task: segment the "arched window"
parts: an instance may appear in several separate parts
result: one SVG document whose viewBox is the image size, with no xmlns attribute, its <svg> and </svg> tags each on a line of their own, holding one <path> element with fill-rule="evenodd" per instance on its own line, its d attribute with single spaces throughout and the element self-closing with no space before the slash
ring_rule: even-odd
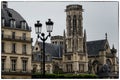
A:
<svg viewBox="0 0 120 80">
<path fill-rule="evenodd" d="M 68 34 L 70 37 L 71 33 L 71 18 L 72 17 L 68 16 L 68 28 L 69 26 L 68 31 L 69 29 Z"/>
<path fill-rule="evenodd" d="M 107 63 L 110 68 L 112 64 L 110 60 L 110 59 L 107 59 L 106 61 L 106 65 Z"/>
<path fill-rule="evenodd" d="M 34 74 L 37 70 L 37 65 L 35 63 L 33 66 L 33 72 Z"/>
<path fill-rule="evenodd" d="M 81 16 L 79 14 L 78 23 L 78 32 L 80 36 L 82 35 L 82 31 L 81 22 Z"/>
<path fill-rule="evenodd" d="M 69 48 L 73 47 L 71 45 L 71 39 L 69 39 L 68 42 L 68 48 Z"/>
<path fill-rule="evenodd" d="M 92 66 L 93 64 L 93 69 L 95 73 L 98 73 L 99 69 L 99 63 L 96 59 L 94 62 L 93 60 Z"/>
<path fill-rule="evenodd" d="M 76 23 L 77 25 L 76 16 L 75 14 L 73 17 L 73 35 L 75 35 L 77 27 L 75 26 L 77 26 Z"/>
</svg>

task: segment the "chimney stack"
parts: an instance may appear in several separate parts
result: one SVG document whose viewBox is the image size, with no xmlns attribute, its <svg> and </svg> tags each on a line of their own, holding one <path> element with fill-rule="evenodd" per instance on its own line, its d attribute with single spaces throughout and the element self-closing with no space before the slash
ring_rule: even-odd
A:
<svg viewBox="0 0 120 80">
<path fill-rule="evenodd" d="M 7 8 L 8 4 L 7 5 L 7 1 L 2 1 L 2 9 L 5 8 Z"/>
</svg>

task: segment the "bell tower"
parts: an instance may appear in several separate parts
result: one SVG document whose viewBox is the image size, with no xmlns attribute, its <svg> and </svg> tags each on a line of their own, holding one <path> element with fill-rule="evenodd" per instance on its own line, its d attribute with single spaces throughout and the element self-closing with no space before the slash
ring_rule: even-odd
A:
<svg viewBox="0 0 120 80">
<path fill-rule="evenodd" d="M 68 5 L 66 9 L 66 22 L 67 36 L 67 41 L 66 39 L 67 43 L 67 52 L 74 52 L 78 51 L 82 53 L 83 51 L 83 29 L 82 22 L 83 18 L 82 20 L 82 14 L 83 10 L 81 5 Z"/>
<path fill-rule="evenodd" d="M 65 12 L 66 10 L 66 35 L 64 44 L 65 46 L 65 50 L 63 56 L 63 60 L 64 64 L 63 67 L 65 72 L 83 73 L 87 71 L 87 66 L 88 68 L 87 63 L 86 65 L 88 59 L 87 58 L 87 53 L 85 52 L 84 51 L 86 47 L 84 47 L 84 44 L 87 42 L 83 40 L 85 40 L 84 38 L 87 36 L 83 36 L 83 22 L 82 11 L 83 13 L 82 5 L 78 5 L 76 4 L 74 5 L 69 5 L 67 6 Z"/>
</svg>

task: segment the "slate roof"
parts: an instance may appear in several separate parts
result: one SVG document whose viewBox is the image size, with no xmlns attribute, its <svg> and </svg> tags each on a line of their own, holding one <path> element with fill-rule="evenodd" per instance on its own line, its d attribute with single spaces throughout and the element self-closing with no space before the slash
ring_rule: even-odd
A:
<svg viewBox="0 0 120 80">
<path fill-rule="evenodd" d="M 49 43 L 45 43 L 45 53 L 48 54 L 52 55 L 54 57 L 62 57 L 62 46 L 61 45 L 57 45 Z M 42 42 L 37 43 L 39 44 L 42 49 L 43 44 L 42 43 Z"/>
<path fill-rule="evenodd" d="M 49 61 L 52 61 L 52 58 L 61 58 L 62 56 L 63 51 L 63 47 L 61 45 L 57 45 L 49 43 L 45 43 L 45 55 L 49 55 Z M 41 61 L 39 58 L 40 52 L 33 52 L 33 61 Z M 42 48 L 43 44 L 41 43 L 43 42 L 38 42 L 39 45 L 42 50 Z M 47 61 L 48 61 L 48 60 L 47 59 Z"/>
<path fill-rule="evenodd" d="M 90 41 L 87 42 L 87 50 L 88 56 L 97 56 L 98 55 L 100 50 L 104 50 L 105 42 L 106 44 L 106 39 L 102 40 Z"/>
<path fill-rule="evenodd" d="M 63 39 L 63 36 L 57 35 L 55 36 L 51 36 L 51 40 L 60 39 L 64 40 Z"/>
<path fill-rule="evenodd" d="M 7 8 L 2 8 L 1 11 L 1 19 L 4 18 L 5 20 L 5 25 L 6 27 L 10 27 L 10 19 L 14 19 L 16 22 L 16 28 L 21 28 L 21 21 L 25 21 L 27 25 L 26 27 L 28 31 L 28 29 L 30 29 L 28 26 L 27 22 L 25 20 L 19 13 L 14 10 L 10 8 L 6 7 Z"/>
</svg>

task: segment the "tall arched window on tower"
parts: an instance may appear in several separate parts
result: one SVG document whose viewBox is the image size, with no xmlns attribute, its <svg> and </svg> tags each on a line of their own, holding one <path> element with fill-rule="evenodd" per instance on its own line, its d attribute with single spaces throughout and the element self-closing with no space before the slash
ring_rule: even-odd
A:
<svg viewBox="0 0 120 80">
<path fill-rule="evenodd" d="M 77 20 L 76 22 L 76 15 L 74 15 L 73 18 L 73 35 L 76 35 L 76 28 L 77 30 L 76 24 Z"/>
<path fill-rule="evenodd" d="M 78 33 L 81 37 L 82 34 L 82 30 L 81 23 L 81 16 L 79 14 L 78 23 Z"/>
<path fill-rule="evenodd" d="M 71 18 L 72 17 L 68 16 L 68 28 L 69 26 L 68 31 L 69 29 L 68 34 L 70 37 L 71 33 Z"/>
<path fill-rule="evenodd" d="M 10 19 L 10 27 L 12 28 L 16 28 L 16 23 L 15 19 Z"/>
</svg>

